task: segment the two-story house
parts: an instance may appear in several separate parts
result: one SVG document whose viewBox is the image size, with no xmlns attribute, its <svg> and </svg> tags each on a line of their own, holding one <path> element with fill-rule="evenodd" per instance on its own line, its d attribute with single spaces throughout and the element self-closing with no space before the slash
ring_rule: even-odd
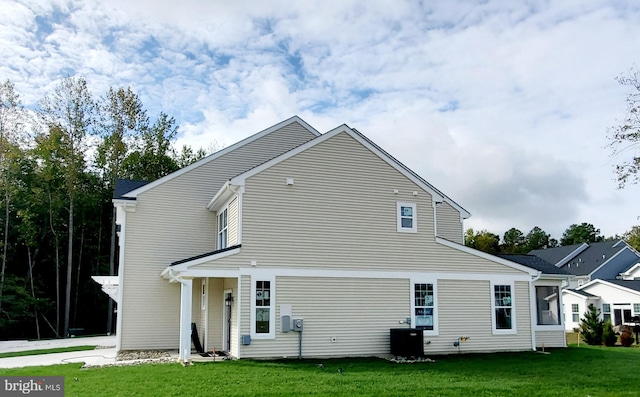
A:
<svg viewBox="0 0 640 397">
<path fill-rule="evenodd" d="M 119 237 L 117 345 L 118 350 L 179 349 L 181 361 L 191 359 L 191 323 L 196 324 L 206 350 L 223 350 L 237 358 L 371 356 L 389 353 L 390 329 L 402 327 L 422 329 L 425 354 L 529 350 L 541 346 L 565 346 L 564 329 L 559 316 L 550 321 L 549 310 L 559 313 L 562 304 L 560 288 L 567 275 L 551 274 L 515 262 L 476 251 L 463 245 L 463 220 L 471 215 L 462 207 L 356 130 L 344 125 L 322 134 L 296 116 L 243 140 L 170 175 L 127 192 L 115 199 Z M 462 337 L 469 337 L 462 347 L 454 344 Z M 302 332 L 292 332 L 300 324 Z"/>
</svg>

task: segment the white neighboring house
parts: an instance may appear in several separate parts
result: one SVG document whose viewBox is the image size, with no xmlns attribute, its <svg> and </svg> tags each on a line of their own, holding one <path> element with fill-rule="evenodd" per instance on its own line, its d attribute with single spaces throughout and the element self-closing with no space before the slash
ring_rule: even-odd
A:
<svg viewBox="0 0 640 397">
<path fill-rule="evenodd" d="M 589 304 L 596 306 L 601 312 L 603 320 L 610 320 L 614 326 L 625 324 L 633 325 L 632 317 L 640 316 L 640 280 L 623 280 L 619 279 L 607 280 L 596 279 L 574 290 L 565 290 L 564 294 L 566 330 L 572 330 L 580 325 L 580 318 L 583 318 Z"/>
<path fill-rule="evenodd" d="M 117 350 L 179 349 L 181 361 L 191 360 L 191 324 L 196 324 L 205 350 L 223 350 L 237 358 L 315 357 L 368 356 L 390 353 L 390 328 L 420 328 L 425 354 L 530 350 L 542 346 L 565 346 L 564 327 L 560 314 L 562 286 L 570 276 L 554 268 L 549 272 L 470 249 L 463 245 L 463 220 L 471 215 L 462 207 L 353 128 L 342 125 L 322 135 L 298 117 L 292 117 L 170 175 L 120 194 L 114 200 L 119 231 Z M 299 318 L 302 332 L 290 332 Z M 469 337 L 461 347 L 454 346 L 463 337 Z"/>
</svg>

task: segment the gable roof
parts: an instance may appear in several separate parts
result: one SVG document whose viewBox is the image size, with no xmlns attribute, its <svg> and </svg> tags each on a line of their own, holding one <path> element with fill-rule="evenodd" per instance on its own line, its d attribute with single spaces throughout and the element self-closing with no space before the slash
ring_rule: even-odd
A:
<svg viewBox="0 0 640 397">
<path fill-rule="evenodd" d="M 564 291 L 568 292 L 588 298 L 598 298 L 598 296 L 587 292 L 574 289 L 567 289 Z"/>
<path fill-rule="evenodd" d="M 529 254 L 537 256 L 561 268 L 574 275 L 581 276 L 586 276 L 591 274 L 600 268 L 604 264 L 623 251 L 631 248 L 622 240 L 616 240 L 614 241 L 606 241 L 591 243 L 586 243 L 531 251 Z"/>
<path fill-rule="evenodd" d="M 516 254 L 498 254 L 497 256 L 510 261 L 515 262 L 520 264 L 542 272 L 543 274 L 564 275 L 569 275 L 571 274 L 534 255 Z"/>
<path fill-rule="evenodd" d="M 467 218 L 471 216 L 469 212 L 437 189 L 389 154 L 380 148 L 362 134 L 344 124 L 317 137 L 270 160 L 265 162 L 242 173 L 233 178 L 212 198 L 211 203 L 215 202 L 219 195 L 223 194 L 226 186 L 233 185 L 237 186 L 244 185 L 246 179 L 321 143 L 340 133 L 345 133 L 375 154 L 406 177 L 431 194 L 434 201 L 446 201 L 453 207 L 458 210 L 463 218 Z"/>
<path fill-rule="evenodd" d="M 563 268 L 573 275 L 589 275 L 595 271 L 612 258 L 627 248 L 626 244 L 622 245 L 618 245 L 619 241 L 607 241 L 594 243 L 590 243 L 588 248 L 573 258 L 564 265 Z"/>
<path fill-rule="evenodd" d="M 128 197 L 124 197 L 125 194 L 130 192 L 145 185 L 149 183 L 148 181 L 144 181 L 125 179 L 117 179 L 115 183 L 113 195 L 112 199 L 123 200 L 135 200 L 135 198 Z"/>
<path fill-rule="evenodd" d="M 138 195 L 168 181 L 173 179 L 194 169 L 204 165 L 218 158 L 252 142 L 270 133 L 280 129 L 292 123 L 298 123 L 309 132 L 317 137 L 321 135 L 319 132 L 308 124 L 298 116 L 294 116 L 246 138 L 232 145 L 210 155 L 190 165 L 136 189 L 123 195 L 128 198 L 134 198 Z"/>
<path fill-rule="evenodd" d="M 561 266 L 569 260 L 575 257 L 579 253 L 587 249 L 589 245 L 585 243 L 577 244 L 543 249 L 533 250 L 528 253 L 530 255 L 534 255 L 556 266 Z"/>
<path fill-rule="evenodd" d="M 635 291 L 640 292 L 640 280 L 626 280 L 612 279 L 610 280 L 603 280 L 605 281 L 622 287 L 630 289 Z"/>
</svg>

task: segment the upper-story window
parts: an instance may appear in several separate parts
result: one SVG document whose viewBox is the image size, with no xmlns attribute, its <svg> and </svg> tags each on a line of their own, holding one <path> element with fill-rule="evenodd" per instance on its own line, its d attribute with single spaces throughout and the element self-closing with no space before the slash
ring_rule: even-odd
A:
<svg viewBox="0 0 640 397">
<path fill-rule="evenodd" d="M 416 203 L 407 203 L 397 202 L 397 232 L 408 232 L 413 233 L 417 232 L 417 218 Z"/>
<path fill-rule="evenodd" d="M 222 249 L 227 248 L 228 243 L 227 228 L 228 223 L 227 214 L 227 207 L 223 211 L 218 214 L 218 236 L 217 243 L 218 241 L 217 249 Z"/>
</svg>

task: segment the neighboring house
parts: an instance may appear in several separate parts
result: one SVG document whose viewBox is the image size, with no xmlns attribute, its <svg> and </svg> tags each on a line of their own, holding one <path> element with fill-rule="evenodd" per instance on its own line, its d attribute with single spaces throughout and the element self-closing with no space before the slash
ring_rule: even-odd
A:
<svg viewBox="0 0 640 397">
<path fill-rule="evenodd" d="M 425 354 L 459 352 L 454 343 L 462 337 L 470 338 L 459 349 L 464 352 L 526 351 L 541 346 L 565 346 L 564 327 L 558 314 L 562 303 L 558 291 L 569 276 L 552 268 L 550 273 L 463 246 L 463 220 L 471 216 L 464 208 L 395 159 L 359 132 L 344 124 L 322 135 L 298 117 L 293 117 L 163 178 L 137 188 L 114 199 L 119 227 L 117 350 L 179 349 L 181 361 L 191 360 L 191 323 L 196 324 L 206 350 L 223 350 L 237 358 L 297 357 L 300 352 L 306 357 L 367 356 L 385 354 L 390 352 L 390 328 L 422 328 Z M 303 319 L 302 332 L 287 332 L 296 322 L 292 319 Z"/>
<path fill-rule="evenodd" d="M 610 320 L 614 326 L 625 324 L 633 324 L 632 317 L 640 316 L 640 280 L 624 280 L 618 279 L 606 280 L 596 279 L 574 290 L 566 290 L 563 297 L 565 305 L 565 310 L 566 318 L 565 322 L 567 330 L 573 329 L 578 327 L 580 323 L 580 319 L 583 318 L 589 304 L 592 304 L 599 309 L 604 320 Z"/>
<path fill-rule="evenodd" d="M 602 319 L 610 319 L 614 325 L 629 323 L 632 315 L 640 314 L 638 303 L 640 303 L 637 286 L 640 281 L 633 281 L 640 277 L 640 254 L 625 242 L 621 240 L 588 243 L 531 251 L 530 253 L 553 264 L 558 268 L 575 275 L 569 286 L 563 293 L 565 321 L 564 322 L 566 330 L 572 330 L 578 327 L 589 305 L 592 304 L 602 311 Z"/>
<path fill-rule="evenodd" d="M 529 255 L 534 255 L 576 276 L 570 287 L 576 288 L 596 279 L 614 279 L 635 265 L 640 263 L 640 254 L 625 242 L 620 240 L 591 243 L 586 243 L 531 251 Z"/>
</svg>

